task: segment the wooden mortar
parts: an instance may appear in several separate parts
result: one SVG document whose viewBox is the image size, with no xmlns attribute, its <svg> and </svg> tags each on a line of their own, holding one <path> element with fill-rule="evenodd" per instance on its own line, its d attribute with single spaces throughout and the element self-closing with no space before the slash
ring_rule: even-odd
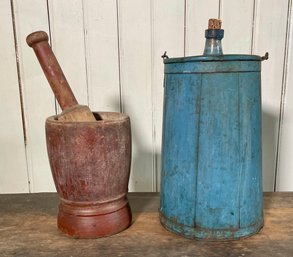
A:
<svg viewBox="0 0 293 257">
<path fill-rule="evenodd" d="M 48 43 L 48 35 L 44 32 L 40 31 L 30 34 L 27 38 L 27 42 L 34 50 L 50 85 L 63 111 L 60 115 L 49 117 L 46 121 L 46 138 L 48 155 L 52 174 L 60 200 L 58 217 L 57 221 L 59 229 L 67 235 L 77 238 L 94 238 L 112 235 L 126 229 L 131 223 L 131 211 L 127 197 L 131 158 L 131 130 L 129 117 L 125 114 L 112 112 L 98 112 L 92 113 L 88 107 L 79 105 Z"/>
</svg>

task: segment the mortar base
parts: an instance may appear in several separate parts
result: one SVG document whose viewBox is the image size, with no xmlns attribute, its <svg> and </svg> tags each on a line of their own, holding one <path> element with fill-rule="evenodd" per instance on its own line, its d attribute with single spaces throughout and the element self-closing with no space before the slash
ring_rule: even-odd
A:
<svg viewBox="0 0 293 257">
<path fill-rule="evenodd" d="M 64 211 L 64 208 L 62 208 L 62 202 L 59 206 L 59 210 L 57 222 L 58 228 L 64 233 L 71 237 L 78 238 L 96 238 L 108 236 L 118 233 L 128 228 L 131 224 L 132 216 L 130 207 L 128 201 L 123 207 L 119 209 L 109 213 L 105 213 L 101 214 L 93 215 L 92 214 L 79 216 L 78 215 L 70 214 Z"/>
</svg>

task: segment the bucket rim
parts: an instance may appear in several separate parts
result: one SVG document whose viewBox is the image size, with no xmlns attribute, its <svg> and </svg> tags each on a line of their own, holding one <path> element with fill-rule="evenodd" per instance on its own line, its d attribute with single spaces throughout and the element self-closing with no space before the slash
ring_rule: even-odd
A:
<svg viewBox="0 0 293 257">
<path fill-rule="evenodd" d="M 262 61 L 262 57 L 258 56 L 258 55 L 238 54 L 227 54 L 225 55 L 215 55 L 211 56 L 203 55 L 194 56 L 182 57 L 169 58 L 165 58 L 164 61 L 165 64 L 174 63 L 194 62 L 212 62 L 219 61 L 217 62 L 234 61 Z"/>
</svg>

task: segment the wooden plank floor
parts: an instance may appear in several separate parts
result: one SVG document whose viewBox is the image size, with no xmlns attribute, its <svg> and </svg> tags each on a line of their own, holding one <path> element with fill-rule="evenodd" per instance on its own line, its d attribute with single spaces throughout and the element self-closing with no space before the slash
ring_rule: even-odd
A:
<svg viewBox="0 0 293 257">
<path fill-rule="evenodd" d="M 265 225 L 259 234 L 238 241 L 216 242 L 208 242 L 186 239 L 167 231 L 160 225 L 158 212 L 159 204 L 159 194 L 153 193 L 130 193 L 129 198 L 133 213 L 133 223 L 130 228 L 116 235 L 110 237 L 97 239 L 70 239 L 57 230 L 56 221 L 58 199 L 55 193 L 0 195 L 0 256 L 38 257 L 47 256 L 53 257 L 114 256 L 124 257 L 135 256 L 153 257 L 157 256 L 180 257 L 206 256 L 210 257 L 219 256 L 224 257 L 231 256 L 240 257 L 249 256 L 262 257 L 293 256 L 293 193 L 264 193 Z"/>
</svg>

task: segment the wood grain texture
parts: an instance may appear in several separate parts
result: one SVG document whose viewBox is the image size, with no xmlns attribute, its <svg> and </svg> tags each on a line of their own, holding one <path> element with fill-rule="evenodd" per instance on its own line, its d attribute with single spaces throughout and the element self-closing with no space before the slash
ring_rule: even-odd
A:
<svg viewBox="0 0 293 257">
<path fill-rule="evenodd" d="M 6 26 L 0 26 L 1 49 L 0 54 L 0 79 L 1 83 L 0 90 L 0 154 L 0 193 L 26 192 L 29 192 L 24 139 L 24 133 L 22 125 L 21 106 L 19 91 L 19 84 L 16 57 L 12 21 L 12 16 L 9 1 L 0 1 L 0 13 L 1 21 Z"/>
<path fill-rule="evenodd" d="M 189 237 L 210 238 L 208 239 L 220 238 L 224 239 L 245 236 L 258 230 L 262 223 L 261 200 L 262 196 L 261 163 L 261 150 L 260 66 L 260 58 L 240 62 L 240 58 L 247 58 L 247 56 L 226 56 L 218 57 L 221 63 L 217 62 L 217 57 L 211 57 L 214 62 L 204 62 L 208 57 L 195 57 L 180 59 L 165 59 L 164 128 L 164 135 L 162 145 L 162 170 L 161 205 L 162 223 L 171 230 L 184 234 Z M 242 70 L 237 68 L 241 66 Z"/>
<path fill-rule="evenodd" d="M 120 92 L 119 69 L 118 27 L 117 18 L 117 11 L 116 0 L 102 0 L 98 1 L 94 0 L 86 0 L 84 3 L 84 20 L 85 40 L 86 54 L 87 74 L 89 98 L 89 105 L 93 111 L 120 111 Z"/>
<path fill-rule="evenodd" d="M 281 102 L 281 108 L 283 108 L 281 115 L 280 126 L 280 130 L 279 153 L 278 166 L 276 180 L 276 191 L 293 191 L 293 186 L 292 182 L 293 180 L 293 176 L 292 172 L 287 172 L 293 169 L 292 155 L 293 149 L 293 108 L 293 103 L 291 99 L 293 99 L 293 87 L 292 89 L 293 81 L 293 53 L 292 49 L 293 45 L 293 28 L 292 24 L 293 20 L 292 11 L 292 1 L 290 1 L 290 11 L 288 19 L 287 38 L 287 47 L 285 51 L 286 57 L 285 55 L 286 61 L 284 64 L 284 77 L 282 95 Z"/>
<path fill-rule="evenodd" d="M 9 38 L 1 43 L 2 55 L 10 57 L 8 63 L 4 57 L 1 61 L 2 74 L 1 93 L 0 109 L 6 110 L 9 102 L 16 103 L 9 110 L 13 112 L 12 129 L 0 129 L 5 139 L 7 133 L 15 135 L 10 141 L 12 149 L 2 150 L 4 163 L 0 168 L 1 177 L 6 177 L 10 182 L 0 187 L 0 192 L 18 192 L 19 186 L 29 183 L 31 192 L 55 191 L 47 157 L 44 134 L 44 119 L 55 113 L 55 101 L 40 68 L 31 51 L 25 43 L 25 37 L 33 31 L 44 30 L 51 35 L 52 45 L 77 98 L 81 104 L 90 104 L 93 110 L 102 111 L 120 111 L 129 112 L 132 123 L 134 139 L 133 172 L 130 190 L 153 191 L 160 189 L 160 166 L 163 66 L 160 57 L 165 50 L 170 57 L 202 54 L 204 45 L 204 32 L 209 18 L 222 18 L 225 35 L 223 42 L 223 53 L 249 53 L 261 55 L 268 51 L 271 58 L 262 64 L 263 130 L 263 184 L 266 191 L 274 190 L 276 164 L 278 165 L 276 190 L 292 190 L 291 176 L 289 171 L 293 164 L 291 156 L 292 123 L 290 119 L 292 112 L 291 103 L 292 95 L 290 91 L 291 77 L 284 83 L 285 76 L 290 73 L 292 64 L 290 50 L 286 58 L 286 48 L 291 49 L 291 41 L 285 40 L 290 33 L 288 25 L 292 26 L 292 19 L 288 21 L 288 7 L 292 6 L 292 1 L 280 0 L 276 6 L 275 0 L 237 0 L 151 0 L 129 1 L 111 0 L 37 1 L 5 0 L 1 5 L 1 30 Z M 23 158 L 24 145 L 23 128 L 20 119 L 21 107 L 17 102 L 20 97 L 17 91 L 7 93 L 5 87 L 18 81 L 17 74 L 12 66 L 17 60 L 19 64 L 24 107 L 25 127 L 27 135 L 27 162 Z M 16 35 L 13 39 L 12 18 L 10 14 L 11 2 L 14 6 Z M 279 160 L 276 159 L 279 132 L 282 132 L 280 144 Z M 17 56 L 11 55 L 15 39 L 17 44 Z M 18 174 L 27 165 L 28 177 Z M 279 114 L 284 111 L 284 118 L 279 129 Z M 20 158 L 15 158 L 15 154 L 20 154 Z M 3 120 L 11 121 L 6 116 Z M 7 176 L 7 168 L 11 171 Z"/>
<path fill-rule="evenodd" d="M 48 8 L 50 27 L 52 48 L 75 95 L 79 103 L 84 105 L 88 105 L 87 73 L 85 55 L 84 28 L 83 18 L 84 20 L 83 11 L 83 0 L 77 0 L 69 1 L 63 0 L 48 0 Z"/>
<path fill-rule="evenodd" d="M 48 42 L 48 36 L 46 32 L 42 31 L 37 31 L 29 35 L 26 39 L 28 45 L 32 47 L 41 66 L 49 84 L 63 112 L 58 116 L 58 120 L 63 121 L 82 122 L 80 121 L 91 122 L 95 122 L 96 119 L 91 111 L 88 106 L 84 105 L 79 105 L 63 72 Z"/>
<path fill-rule="evenodd" d="M 153 159 L 152 150 L 152 118 L 151 85 L 151 6 L 150 1 L 140 0 L 136 1 L 127 0 L 118 2 L 119 41 L 120 55 L 121 90 L 122 108 L 122 112 L 126 113 L 130 116 L 132 128 L 132 136 L 133 144 L 131 177 L 129 187 L 131 191 L 152 191 L 152 163 Z"/>
<path fill-rule="evenodd" d="M 0 245 L 2 256 L 24 256 L 77 257 L 88 256 L 148 256 L 152 257 L 163 256 L 207 256 L 211 257 L 230 256 L 272 257 L 274 256 L 291 257 L 293 249 L 292 240 L 293 222 L 293 197 L 292 193 L 272 193 L 264 195 L 265 219 L 265 226 L 258 235 L 236 241 L 214 242 L 194 241 L 177 236 L 164 229 L 160 224 L 157 210 L 159 206 L 159 194 L 130 193 L 129 197 L 131 206 L 134 213 L 134 220 L 132 226 L 124 232 L 110 237 L 92 240 L 79 240 L 71 239 L 58 232 L 56 225 L 57 203 L 57 194 L 42 194 L 0 195 L 1 234 Z"/>
<path fill-rule="evenodd" d="M 55 191 L 46 151 L 45 135 L 44 126 L 46 117 L 50 116 L 55 113 L 55 102 L 53 94 L 48 86 L 46 79 L 36 58 L 31 48 L 27 46 L 26 41 L 27 35 L 34 31 L 41 30 L 48 32 L 48 27 L 47 7 L 43 2 L 30 0 L 26 1 L 14 0 L 15 12 L 15 18 L 17 38 L 18 59 L 20 64 L 20 77 L 22 82 L 25 116 L 25 123 L 27 134 L 27 163 L 29 178 L 30 189 L 32 192 L 47 191 Z M 12 183 L 11 187 L 15 187 Z M 12 161 L 14 160 L 11 155 Z"/>
<path fill-rule="evenodd" d="M 220 18 L 223 22 L 222 27 L 225 31 L 223 42 L 223 52 L 226 54 L 251 54 L 251 47 L 253 27 L 253 20 L 254 0 L 240 0 L 236 1 L 230 0 L 221 0 L 221 9 Z M 259 54 L 264 54 L 263 52 Z"/>
<path fill-rule="evenodd" d="M 186 33 L 185 46 L 186 56 L 200 55 L 204 52 L 205 39 L 204 37 L 205 33 L 205 29 L 207 29 L 208 23 L 208 18 L 217 18 L 219 10 L 219 0 L 186 0 Z M 222 21 L 224 27 L 225 25 L 225 21 Z"/>
<path fill-rule="evenodd" d="M 262 55 L 266 52 L 269 52 L 270 58 L 269 60 L 262 63 L 262 124 L 263 128 L 262 132 L 263 152 L 263 183 L 265 192 L 274 190 L 274 185 L 276 162 L 279 119 L 282 84 L 285 47 L 286 42 L 285 41 L 287 19 L 288 1 L 284 0 L 278 1 L 278 8 L 272 8 L 275 4 L 275 0 L 257 0 L 255 8 L 256 15 L 254 29 L 254 37 L 252 51 L 253 54 Z M 277 19 L 272 19 L 272 9 L 274 9 L 273 17 L 280 17 Z"/>
<path fill-rule="evenodd" d="M 153 1 L 152 10 L 152 85 L 152 103 L 153 125 L 152 129 L 153 151 L 153 159 L 154 163 L 153 168 L 153 191 L 160 191 L 161 165 L 161 153 L 162 131 L 163 101 L 163 81 L 164 67 L 163 60 L 161 57 L 166 50 L 169 57 L 179 57 L 184 55 L 184 2 L 175 0 L 161 0 L 159 1 Z M 164 11 L 166 6 L 168 6 L 168 11 Z"/>
<path fill-rule="evenodd" d="M 111 112 L 107 113 L 99 112 L 94 115 L 100 119 L 95 122 L 65 122 L 56 120 L 56 116 L 46 119 L 46 134 L 48 154 L 56 188 L 60 198 L 59 212 L 58 217 L 58 227 L 68 235 L 79 238 L 95 238 L 116 233 L 128 227 L 131 221 L 131 214 L 126 197 L 128 191 L 128 187 L 131 158 L 131 134 L 130 121 L 128 116 L 124 114 Z"/>
</svg>

